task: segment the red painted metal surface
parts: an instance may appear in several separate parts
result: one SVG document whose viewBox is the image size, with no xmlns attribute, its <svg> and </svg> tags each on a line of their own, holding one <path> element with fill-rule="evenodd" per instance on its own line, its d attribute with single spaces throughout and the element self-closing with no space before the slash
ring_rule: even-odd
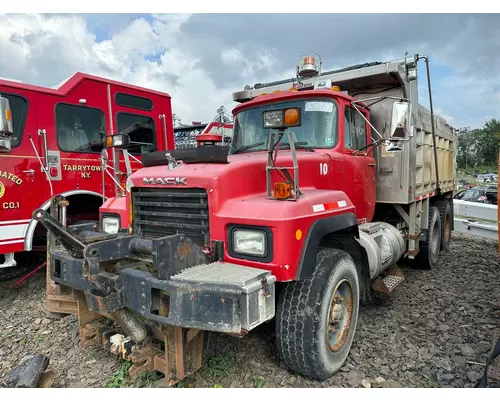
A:
<svg viewBox="0 0 500 400">
<path fill-rule="evenodd" d="M 92 215 L 98 219 L 98 208 L 103 202 L 98 196 L 103 193 L 101 165 L 98 150 L 94 153 L 71 152 L 63 151 L 59 146 L 56 135 L 57 129 L 55 110 L 56 104 L 63 103 L 81 107 L 96 108 L 104 113 L 104 134 L 117 133 L 117 113 L 124 113 L 150 117 L 153 121 L 156 150 L 174 149 L 174 145 L 171 100 L 169 94 L 77 72 L 57 89 L 42 87 L 0 79 L 0 95 L 18 96 L 27 102 L 27 112 L 25 116 L 20 142 L 9 153 L 0 153 L 0 185 L 3 189 L 0 197 L 0 254 L 25 251 L 25 238 L 35 225 L 31 220 L 33 210 L 47 205 L 51 195 L 49 183 L 41 167 L 29 138 L 31 136 L 39 156 L 44 162 L 44 141 L 37 131 L 44 129 L 46 133 L 48 150 L 60 151 L 61 179 L 51 181 L 54 195 L 61 194 L 67 196 L 70 203 L 68 213 L 77 208 L 83 214 Z M 119 105 L 115 99 L 117 92 L 148 98 L 153 102 L 153 109 L 148 111 Z M 114 183 L 106 173 L 104 193 L 108 197 L 115 196 Z M 131 160 L 132 171 L 142 168 L 138 162 Z M 125 163 L 120 155 L 120 171 L 125 173 Z M 94 198 L 94 205 L 86 207 L 90 198 Z M 21 120 L 20 116 L 14 115 L 14 121 Z M 108 150 L 109 158 L 112 162 L 112 151 Z"/>
<path fill-rule="evenodd" d="M 224 260 L 244 265 L 271 270 L 279 282 L 295 279 L 305 240 L 312 225 L 317 219 L 353 212 L 358 220 L 371 221 L 374 213 L 376 191 L 374 169 L 369 165 L 375 163 L 371 150 L 355 154 L 344 146 L 344 118 L 340 117 L 337 125 L 338 137 L 336 146 L 332 149 L 315 149 L 314 153 L 301 149 L 296 150 L 299 167 L 299 183 L 303 195 L 297 202 L 272 200 L 266 197 L 266 169 L 267 151 L 255 151 L 228 156 L 229 164 L 184 164 L 171 171 L 165 166 L 148 167 L 138 171 L 130 177 L 135 187 L 145 186 L 142 178 L 171 177 L 186 178 L 184 188 L 203 188 L 207 189 L 210 214 L 210 236 L 212 240 L 222 240 L 226 243 Z M 229 224 L 268 226 L 273 232 L 273 260 L 267 264 L 232 258 L 227 250 L 227 228 Z M 337 100 L 339 116 L 344 115 L 344 107 L 350 105 L 350 97 L 338 92 L 326 90 L 317 90 L 305 92 L 284 92 L 262 96 L 236 107 L 233 114 L 253 106 L 305 97 L 329 97 Z M 291 150 L 280 149 L 275 166 L 292 166 Z M 126 211 L 114 211 L 127 216 L 131 196 L 127 196 Z M 322 174 L 320 166 L 325 164 L 331 173 Z M 277 173 L 273 172 L 273 181 L 282 180 Z M 367 124 L 368 144 L 370 140 L 370 130 Z"/>
</svg>

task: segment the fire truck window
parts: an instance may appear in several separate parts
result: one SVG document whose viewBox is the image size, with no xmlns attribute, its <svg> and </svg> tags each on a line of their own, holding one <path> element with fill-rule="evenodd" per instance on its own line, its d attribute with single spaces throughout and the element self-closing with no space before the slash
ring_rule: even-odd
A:
<svg viewBox="0 0 500 400">
<path fill-rule="evenodd" d="M 25 99 L 19 96 L 4 93 L 0 93 L 1 96 L 6 98 L 9 100 L 11 108 L 13 120 L 13 127 L 14 133 L 11 138 L 11 146 L 16 147 L 21 140 L 23 130 L 27 115 L 27 103 Z"/>
<path fill-rule="evenodd" d="M 141 97 L 122 93 L 117 93 L 115 96 L 115 100 L 118 105 L 125 107 L 138 109 L 142 110 L 149 111 L 153 110 L 153 101 L 148 98 Z"/>
<path fill-rule="evenodd" d="M 344 144 L 346 148 L 354 150 L 363 149 L 366 145 L 366 122 L 360 114 L 355 110 L 351 108 L 346 108 L 344 115 Z"/>
<path fill-rule="evenodd" d="M 59 103 L 55 109 L 56 116 L 57 134 L 58 145 L 62 151 L 70 152 L 99 153 L 103 148 L 103 141 L 105 134 L 105 123 L 104 112 L 98 109 Z"/>
<path fill-rule="evenodd" d="M 128 149 L 130 153 L 138 155 L 156 151 L 155 132 L 153 119 L 149 117 L 138 115 L 123 113 L 117 113 L 117 133 L 125 133 L 129 135 L 131 143 L 130 147 Z"/>
</svg>

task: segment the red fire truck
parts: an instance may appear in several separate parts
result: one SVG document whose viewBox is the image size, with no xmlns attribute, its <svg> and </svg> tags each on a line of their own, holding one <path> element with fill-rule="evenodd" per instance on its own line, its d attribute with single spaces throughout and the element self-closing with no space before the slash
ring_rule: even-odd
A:
<svg viewBox="0 0 500 400">
<path fill-rule="evenodd" d="M 100 155 L 106 135 L 118 132 L 127 132 L 132 143 L 129 148 L 131 172 L 141 167 L 139 161 L 144 153 L 174 148 L 171 100 L 168 94 L 122 83 L 82 73 L 77 73 L 53 88 L 41 87 L 0 78 L 0 96 L 4 122 L 0 130 L 0 277 L 11 278 L 24 272 L 21 263 L 16 266 L 16 253 L 34 250 L 45 250 L 45 232 L 31 217 L 33 210 L 40 208 L 46 210 L 49 206 L 49 199 L 55 195 L 64 195 L 70 203 L 67 209 L 67 220 L 69 224 L 81 220 L 98 220 L 98 211 L 103 202 L 103 197 L 116 196 L 124 187 L 127 176 L 124 156 L 115 150 L 109 156 L 115 172 L 105 174 L 101 167 Z"/>
<path fill-rule="evenodd" d="M 81 224 L 68 229 L 44 210 L 35 210 L 33 218 L 41 222 L 60 245 L 50 247 L 48 263 L 52 279 L 72 289 L 77 303 L 81 345 L 98 344 L 132 362 L 131 377 L 152 369 L 163 372 L 169 385 L 201 367 L 206 332 L 220 332 L 240 337 L 274 317 L 277 352 L 290 369 L 316 379 L 327 379 L 341 367 L 347 358 L 355 336 L 360 306 L 371 302 L 373 291 L 390 293 L 405 280 L 397 264 L 406 257 L 421 269 L 438 266 L 440 253 L 449 249 L 453 222 L 453 196 L 456 148 L 454 128 L 433 113 L 428 56 L 406 54 L 403 59 L 357 65 L 334 71 L 322 71 L 319 56 L 304 56 L 297 68 L 297 76 L 288 80 L 254 85 L 232 95 L 236 102 L 231 148 L 216 145 L 144 154 L 144 167 L 126 179 L 127 197 L 118 204 L 100 208 L 113 227 L 121 222 L 124 232 Z M 430 110 L 419 104 L 417 65 L 425 59 Z M 127 143 L 126 135 L 116 135 L 116 143 Z"/>
</svg>

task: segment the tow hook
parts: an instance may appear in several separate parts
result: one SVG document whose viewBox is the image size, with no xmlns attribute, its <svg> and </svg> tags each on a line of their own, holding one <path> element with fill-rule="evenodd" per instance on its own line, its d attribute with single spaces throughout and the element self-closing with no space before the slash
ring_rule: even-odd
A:
<svg viewBox="0 0 500 400">
<path fill-rule="evenodd" d="M 264 290 L 264 296 L 266 297 L 270 297 L 271 295 L 269 288 L 269 286 L 266 277 L 262 277 L 262 286 Z"/>
</svg>

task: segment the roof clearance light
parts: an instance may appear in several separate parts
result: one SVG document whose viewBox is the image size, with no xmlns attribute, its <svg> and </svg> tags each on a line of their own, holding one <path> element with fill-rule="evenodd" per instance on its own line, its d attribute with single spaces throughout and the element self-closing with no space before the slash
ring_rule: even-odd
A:
<svg viewBox="0 0 500 400">
<path fill-rule="evenodd" d="M 332 85 L 331 90 L 334 91 L 340 92 L 341 90 L 339 86 L 333 86 Z"/>
</svg>

